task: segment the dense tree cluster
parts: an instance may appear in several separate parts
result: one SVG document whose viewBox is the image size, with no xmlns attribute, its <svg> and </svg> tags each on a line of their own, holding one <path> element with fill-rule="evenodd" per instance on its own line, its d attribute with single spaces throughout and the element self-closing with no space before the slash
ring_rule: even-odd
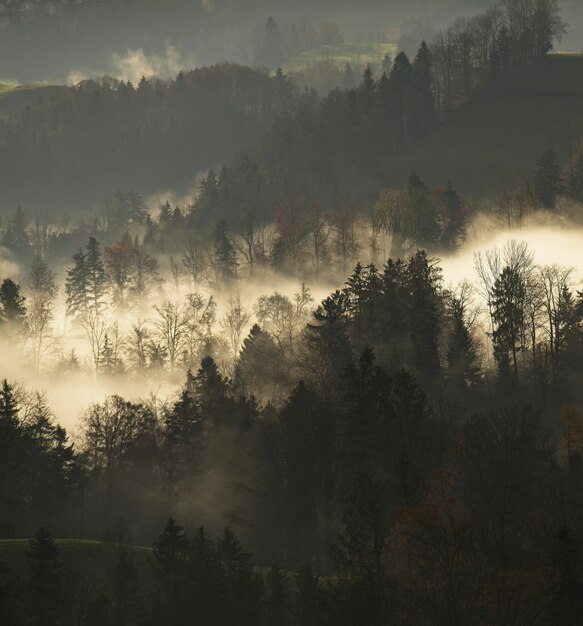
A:
<svg viewBox="0 0 583 626">
<path fill-rule="evenodd" d="M 225 64 L 178 74 L 176 81 L 142 80 L 138 85 L 106 78 L 99 81 L 87 80 L 74 87 L 66 88 L 32 105 L 19 115 L 0 123 L 0 146 L 1 178 L 5 201 L 26 202 L 34 205 L 55 206 L 66 190 L 68 206 L 79 205 L 90 207 L 123 184 L 153 191 L 162 187 L 187 188 L 198 172 L 229 156 L 237 149 L 249 143 L 270 126 L 271 121 L 294 101 L 294 90 L 282 75 L 271 79 L 266 73 L 233 65 Z M 29 188 L 28 196 L 22 196 L 22 188 Z"/>
</svg>

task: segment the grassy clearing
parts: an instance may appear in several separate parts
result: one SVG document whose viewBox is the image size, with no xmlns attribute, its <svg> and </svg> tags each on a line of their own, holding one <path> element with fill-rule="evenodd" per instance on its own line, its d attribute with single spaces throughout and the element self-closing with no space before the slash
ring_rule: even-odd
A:
<svg viewBox="0 0 583 626">
<path fill-rule="evenodd" d="M 333 61 L 338 67 L 342 68 L 348 63 L 358 66 L 369 64 L 377 64 L 381 62 L 388 53 L 393 59 L 398 50 L 397 46 L 393 44 L 344 43 L 337 45 L 326 45 L 306 51 L 294 57 L 286 63 L 283 69 L 288 72 L 296 72 L 301 71 L 310 66 L 323 61 Z"/>
<path fill-rule="evenodd" d="M 0 83 L 0 117 L 7 117 L 16 114 L 27 106 L 33 103 L 40 97 L 47 96 L 67 87 L 43 83 L 39 83 L 23 85 L 19 85 L 8 83 Z"/>
</svg>

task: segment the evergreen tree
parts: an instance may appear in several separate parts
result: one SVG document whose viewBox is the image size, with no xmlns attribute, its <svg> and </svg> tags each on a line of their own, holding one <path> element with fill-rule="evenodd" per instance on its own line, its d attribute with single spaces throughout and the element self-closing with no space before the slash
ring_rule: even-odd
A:
<svg viewBox="0 0 583 626">
<path fill-rule="evenodd" d="M 107 293 L 107 280 L 99 242 L 94 237 L 90 237 L 86 246 L 85 263 L 85 268 L 87 273 L 86 286 L 88 303 L 96 314 L 100 312 L 105 305 L 104 299 Z"/>
<path fill-rule="evenodd" d="M 437 437 L 431 411 L 425 394 L 415 379 L 407 370 L 401 369 L 394 378 L 392 390 L 393 404 L 392 412 L 394 419 L 390 432 L 391 438 L 388 442 L 389 455 L 387 460 L 393 480 L 391 487 L 394 498 L 403 505 L 408 505 L 419 501 L 422 497 L 433 462 Z"/>
<path fill-rule="evenodd" d="M 184 603 L 186 599 L 188 579 L 189 542 L 183 532 L 183 528 L 170 516 L 163 531 L 155 545 L 154 554 L 158 568 L 158 578 L 163 598 L 161 612 L 169 624 L 178 626 L 185 618 Z"/>
<path fill-rule="evenodd" d="M 408 57 L 404 52 L 400 52 L 396 57 L 389 77 L 390 97 L 390 104 L 393 122 L 392 127 L 392 139 L 393 149 L 396 150 L 409 147 L 411 142 L 410 113 L 407 102 L 412 73 L 412 68 Z"/>
<path fill-rule="evenodd" d="M 411 116 L 411 132 L 414 137 L 420 137 L 427 133 L 430 128 L 434 125 L 436 116 L 436 108 L 432 83 L 432 62 L 430 50 L 425 42 L 422 43 L 412 65 L 411 78 L 408 97 L 409 105 L 412 109 Z"/>
<path fill-rule="evenodd" d="M 460 392 L 464 392 L 469 388 L 476 385 L 479 381 L 479 369 L 477 361 L 477 351 L 465 318 L 465 306 L 463 300 L 453 297 L 451 303 L 451 316 L 452 328 L 447 350 L 448 374 L 454 385 Z"/>
<path fill-rule="evenodd" d="M 446 222 L 442 237 L 442 241 L 448 249 L 452 250 L 458 247 L 464 239 L 466 234 L 466 214 L 461 200 L 458 194 L 454 189 L 450 180 L 446 189 L 444 198 L 446 210 Z"/>
<path fill-rule="evenodd" d="M 406 221 L 408 225 L 405 234 L 423 246 L 431 246 L 435 241 L 437 233 L 437 229 L 435 209 L 431 201 L 428 189 L 415 171 L 413 171 L 410 176 L 408 184 L 408 201 Z"/>
<path fill-rule="evenodd" d="M 251 554 L 244 552 L 240 543 L 229 529 L 226 529 L 217 541 L 217 551 L 219 558 L 222 563 L 226 597 L 223 610 L 227 624 L 239 624 L 243 626 L 256 626 L 260 621 L 260 609 L 261 585 L 251 563 Z"/>
<path fill-rule="evenodd" d="M 306 352 L 302 361 L 301 366 L 309 380 L 313 382 L 325 397 L 329 397 L 339 385 L 343 373 L 353 357 L 352 351 L 347 332 L 347 296 L 345 292 L 336 291 L 324 300 L 314 313 L 314 321 L 308 324 L 306 338 Z"/>
<path fill-rule="evenodd" d="M 492 318 L 495 326 L 493 332 L 492 340 L 494 349 L 494 356 L 496 360 L 501 378 L 507 378 L 511 371 L 511 366 L 515 381 L 518 382 L 518 355 L 522 348 L 521 344 L 522 334 L 525 323 L 525 308 L 526 286 L 523 278 L 517 270 L 507 266 L 496 280 L 492 292 Z"/>
<path fill-rule="evenodd" d="M 439 372 L 440 362 L 438 346 L 439 345 L 440 325 L 439 289 L 441 278 L 440 270 L 428 259 L 425 251 L 418 251 L 410 259 L 408 263 L 408 270 L 410 295 L 409 312 L 409 329 L 413 350 L 414 363 L 419 372 L 430 378 L 435 376 Z"/>
<path fill-rule="evenodd" d="M 333 488 L 332 481 L 332 453 L 335 430 L 333 416 L 329 405 L 323 402 L 304 382 L 300 382 L 292 392 L 281 410 L 276 428 L 265 433 L 278 451 L 277 470 L 283 481 L 283 487 L 272 484 L 268 499 L 279 505 L 279 519 L 276 523 L 281 525 L 285 552 L 295 562 L 311 559 L 323 566 L 327 556 L 326 542 Z"/>
<path fill-rule="evenodd" d="M 261 48 L 254 60 L 256 65 L 274 68 L 278 67 L 284 62 L 281 37 L 281 35 L 278 24 L 273 17 L 269 17 L 263 29 L 263 40 Z"/>
<path fill-rule="evenodd" d="M 178 400 L 166 414 L 164 420 L 164 458 L 163 465 L 165 473 L 165 488 L 168 495 L 168 502 L 170 510 L 178 503 L 183 491 L 188 492 L 191 485 L 198 477 L 202 468 L 202 457 L 204 441 L 204 426 L 200 410 L 192 395 L 185 389 Z"/>
<path fill-rule="evenodd" d="M 349 90 L 353 89 L 355 86 L 355 81 L 354 72 L 349 62 L 344 67 L 343 84 L 344 89 Z"/>
<path fill-rule="evenodd" d="M 367 64 L 363 77 L 363 81 L 358 90 L 359 97 L 362 114 L 366 117 L 370 116 L 376 96 L 377 90 L 377 85 L 373 77 L 371 66 Z"/>
<path fill-rule="evenodd" d="M 227 224 L 224 220 L 220 220 L 217 224 L 214 232 L 213 247 L 215 270 L 216 271 L 217 287 L 220 287 L 222 283 L 229 283 L 237 277 L 238 262 L 236 258 L 236 253 L 234 245 L 228 236 L 228 229 Z"/>
<path fill-rule="evenodd" d="M 61 584 L 62 572 L 62 565 L 60 559 L 60 552 L 53 538 L 47 529 L 41 527 L 29 542 L 29 548 L 26 554 L 30 573 L 29 581 L 31 597 L 30 609 L 32 614 L 32 623 L 42 626 L 51 626 L 59 623 L 64 601 Z"/>
<path fill-rule="evenodd" d="M 2 322 L 7 324 L 17 331 L 22 328 L 24 324 L 26 311 L 25 302 L 26 298 L 20 294 L 20 286 L 11 279 L 6 277 L 0 287 L 0 318 Z"/>
<path fill-rule="evenodd" d="M 74 316 L 86 316 L 88 312 L 88 296 L 87 281 L 88 275 L 86 265 L 86 256 L 80 248 L 73 256 L 73 266 L 68 269 L 65 286 L 67 301 L 67 314 Z"/>
<path fill-rule="evenodd" d="M 4 379 L 0 393 L 0 532 L 9 536 L 15 532 L 16 520 L 20 512 L 19 489 L 22 479 L 22 448 L 23 440 L 18 418 L 19 408 L 14 392 L 14 388 Z"/>
<path fill-rule="evenodd" d="M 251 329 L 249 335 L 244 340 L 236 366 L 236 380 L 245 394 L 254 396 L 260 399 L 267 398 L 273 398 L 279 389 L 287 383 L 287 374 L 281 351 L 269 333 L 262 330 L 256 323 Z"/>
<path fill-rule="evenodd" d="M 224 570 L 215 543 L 207 538 L 204 528 L 201 527 L 191 543 L 188 575 L 189 577 L 191 598 L 189 603 L 191 616 L 195 618 L 199 623 L 210 624 L 227 624 L 231 623 L 227 618 L 230 614 L 230 607 L 226 606 L 228 597 Z"/>
</svg>

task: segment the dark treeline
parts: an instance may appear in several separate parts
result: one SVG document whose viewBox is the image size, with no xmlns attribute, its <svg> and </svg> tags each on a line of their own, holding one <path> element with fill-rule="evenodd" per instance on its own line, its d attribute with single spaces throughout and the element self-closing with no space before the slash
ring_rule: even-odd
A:
<svg viewBox="0 0 583 626">
<path fill-rule="evenodd" d="M 413 61 L 401 52 L 383 75 L 375 78 L 369 68 L 357 87 L 349 65 L 346 69 L 346 88 L 335 90 L 322 100 L 308 92 L 300 98 L 280 71 L 273 77 L 230 64 L 182 74 L 173 82 L 142 81 L 138 87 L 118 81 L 88 82 L 45 99 L 0 126 L 0 172 L 6 202 L 46 206 L 90 207 L 122 185 L 149 191 L 169 187 L 186 189 L 199 171 L 213 166 L 246 144 L 257 144 L 230 164 L 232 178 L 260 186 L 255 198 L 245 196 L 245 189 L 234 190 L 248 203 L 255 202 L 259 213 L 291 189 L 299 188 L 314 199 L 332 203 L 346 191 L 362 195 L 379 192 L 387 178 L 386 163 L 389 157 L 407 149 L 454 109 L 492 84 L 526 68 L 548 52 L 564 29 L 555 0 L 532 2 L 507 2 L 468 22 L 459 22 L 439 36 L 435 45 L 422 44 Z M 277 39 L 268 44 L 277 48 Z M 221 206 L 212 209 L 220 214 Z"/>
<path fill-rule="evenodd" d="M 39 101 L 14 119 L 3 121 L 0 130 L 1 176 L 5 201 L 27 202 L 35 206 L 53 207 L 66 197 L 65 207 L 79 206 L 90 207 L 103 198 L 104 191 L 123 185 L 153 191 L 162 187 L 187 188 L 192 185 L 197 174 L 256 138 L 294 100 L 294 90 L 281 74 L 272 79 L 262 72 L 228 64 L 179 74 L 175 81 L 143 80 L 138 85 L 109 79 L 84 81 L 76 87 L 61 90 L 58 95 Z"/>
<path fill-rule="evenodd" d="M 117 395 L 86 409 L 73 447 L 41 398 L 4 383 L 1 393 L 0 526 L 4 537 L 27 537 L 43 524 L 57 535 L 103 539 L 119 544 L 106 580 L 117 581 L 109 591 L 104 584 L 55 605 L 53 589 L 70 590 L 71 580 L 54 569 L 58 554 L 44 530 L 33 541 L 44 542 L 43 583 L 34 580 L 38 556 L 28 555 L 31 582 L 22 588 L 24 606 L 0 584 L 2 610 L 25 611 L 29 592 L 55 623 L 116 624 L 184 624 L 202 620 L 210 624 L 444 624 L 577 624 L 582 582 L 579 543 L 582 531 L 580 461 L 583 295 L 572 292 L 567 273 L 555 267 L 535 268 L 526 248 L 514 243 L 500 257 L 478 256 L 478 269 L 488 305 L 493 361 L 482 358 L 464 293 L 452 294 L 443 288 L 439 265 L 423 252 L 390 261 L 381 269 L 357 266 L 344 287 L 324 300 L 294 344 L 281 349 L 274 331 L 255 326 L 243 344 L 230 377 L 224 375 L 210 356 L 188 375 L 181 394 L 167 405 L 127 401 Z M 155 545 L 154 566 L 141 560 L 131 543 Z M 268 400 L 260 389 L 284 390 L 283 399 Z M 169 514 L 190 529 L 187 538 L 172 519 L 162 531 Z M 226 526 L 232 528 L 255 557 L 245 553 Z M 3 575 L 9 585 L 20 579 Z"/>
</svg>

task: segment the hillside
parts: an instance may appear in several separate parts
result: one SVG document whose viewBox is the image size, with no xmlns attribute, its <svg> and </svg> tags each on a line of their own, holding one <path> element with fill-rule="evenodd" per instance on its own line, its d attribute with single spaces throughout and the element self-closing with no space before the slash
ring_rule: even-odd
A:
<svg viewBox="0 0 583 626">
<path fill-rule="evenodd" d="M 40 98 L 52 95 L 67 88 L 61 86 L 42 83 L 23 85 L 16 85 L 5 83 L 0 83 L 0 118 L 6 117 L 17 113 L 26 107 L 34 103 Z"/>
<path fill-rule="evenodd" d="M 566 130 L 569 122 L 583 116 L 583 55 L 552 54 L 544 58 L 519 77 L 481 95 L 416 144 L 408 154 L 393 157 L 386 164 L 390 184 L 401 184 L 414 168 L 429 185 L 440 185 L 451 179 L 459 190 L 466 194 L 486 195 L 496 191 L 503 173 L 513 167 L 522 165 L 531 170 L 539 153 L 550 147 L 562 154 L 566 149 Z"/>
</svg>

